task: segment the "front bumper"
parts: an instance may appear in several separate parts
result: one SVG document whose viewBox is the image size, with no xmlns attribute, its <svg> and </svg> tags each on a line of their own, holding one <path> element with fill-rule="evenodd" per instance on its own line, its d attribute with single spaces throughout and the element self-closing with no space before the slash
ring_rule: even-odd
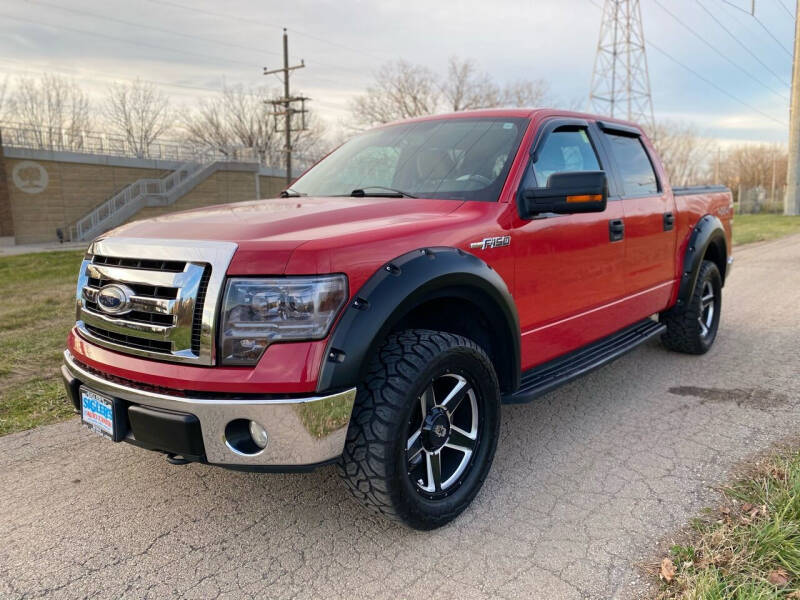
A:
<svg viewBox="0 0 800 600">
<path fill-rule="evenodd" d="M 78 386 L 82 385 L 110 397 L 121 400 L 125 411 L 131 407 L 142 407 L 192 416 L 199 422 L 202 441 L 202 453 L 198 454 L 199 459 L 209 463 L 239 468 L 288 467 L 302 468 L 330 461 L 341 455 L 356 393 L 355 388 L 329 395 L 297 398 L 255 397 L 251 395 L 227 398 L 222 393 L 218 399 L 207 393 L 200 397 L 167 394 L 135 387 L 115 378 L 107 378 L 77 362 L 69 351 L 65 351 L 62 373 L 73 403 L 79 408 L 79 402 L 76 398 Z M 226 438 L 226 426 L 238 419 L 256 421 L 265 427 L 270 437 L 266 448 L 254 453 L 244 453 L 236 450 Z M 141 444 L 170 453 L 171 439 L 164 439 L 162 445 Z M 137 444 L 136 432 L 134 428 L 127 433 L 125 440 Z"/>
</svg>

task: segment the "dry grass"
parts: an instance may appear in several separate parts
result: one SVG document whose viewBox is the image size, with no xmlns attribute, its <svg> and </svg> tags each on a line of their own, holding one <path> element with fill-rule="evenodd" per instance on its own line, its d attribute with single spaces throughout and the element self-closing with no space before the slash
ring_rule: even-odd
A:
<svg viewBox="0 0 800 600">
<path fill-rule="evenodd" d="M 59 372 L 66 337 L 75 317 L 74 305 L 75 285 L 82 252 L 53 252 L 0 258 L 0 378 L 0 435 L 6 434 L 61 420 L 73 414 L 71 405 L 67 403 Z"/>
<path fill-rule="evenodd" d="M 663 584 L 657 600 L 771 600 L 800 599 L 800 451 L 789 454 L 776 455 L 755 465 L 751 473 L 724 490 L 724 504 L 693 523 L 690 541 L 672 548 L 669 560 L 658 567 Z M 675 571 L 674 577 L 669 577 L 672 565 Z"/>
</svg>

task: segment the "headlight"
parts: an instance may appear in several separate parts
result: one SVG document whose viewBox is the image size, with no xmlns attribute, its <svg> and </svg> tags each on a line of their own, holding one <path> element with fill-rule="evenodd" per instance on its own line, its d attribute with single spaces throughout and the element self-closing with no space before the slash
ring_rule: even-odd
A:
<svg viewBox="0 0 800 600">
<path fill-rule="evenodd" d="M 221 322 L 220 345 L 223 364 L 249 365 L 257 362 L 268 345 L 275 342 L 322 339 L 326 336 L 335 317 L 348 298 L 346 275 L 279 278 L 230 278 L 227 282 L 224 298 Z"/>
</svg>

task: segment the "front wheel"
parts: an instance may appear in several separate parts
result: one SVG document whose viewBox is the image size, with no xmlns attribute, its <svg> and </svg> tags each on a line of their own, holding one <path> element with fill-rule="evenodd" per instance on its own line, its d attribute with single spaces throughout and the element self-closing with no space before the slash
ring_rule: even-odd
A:
<svg viewBox="0 0 800 600">
<path fill-rule="evenodd" d="M 355 496 L 372 509 L 417 529 L 431 529 L 444 525 L 462 512 L 477 494 L 490 468 L 497 442 L 500 411 L 500 393 L 496 375 L 488 356 L 475 342 L 458 335 L 427 330 L 408 330 L 389 336 L 370 366 L 367 378 L 359 388 L 343 454 L 339 464 L 340 474 Z"/>
<path fill-rule="evenodd" d="M 691 354 L 703 354 L 710 349 L 716 337 L 720 321 L 722 293 L 722 280 L 718 267 L 712 261 L 704 260 L 700 268 L 694 292 L 689 301 L 682 306 L 673 308 L 662 315 L 661 319 L 668 329 L 662 336 L 662 341 L 668 349 Z"/>
</svg>

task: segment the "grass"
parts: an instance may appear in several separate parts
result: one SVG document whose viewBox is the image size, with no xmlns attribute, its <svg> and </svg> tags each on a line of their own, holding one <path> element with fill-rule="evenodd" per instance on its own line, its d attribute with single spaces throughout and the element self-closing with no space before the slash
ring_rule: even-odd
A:
<svg viewBox="0 0 800 600">
<path fill-rule="evenodd" d="M 11 433 L 62 420 L 73 414 L 71 405 L 67 403 L 59 371 L 67 334 L 74 321 L 75 314 L 74 307 L 75 284 L 82 252 L 50 252 L 0 258 L 0 378 L 0 435 Z"/>
<path fill-rule="evenodd" d="M 694 522 L 690 542 L 673 548 L 666 568 L 668 575 L 673 565 L 676 572 L 670 583 L 664 583 L 658 600 L 784 600 L 800 598 L 800 452 L 774 456 L 757 464 L 749 474 L 724 490 L 724 505 Z M 661 573 L 663 580 L 665 566 L 662 562 Z"/>
<path fill-rule="evenodd" d="M 73 251 L 30 254 L 0 258 L 0 386 L 0 435 L 11 433 L 62 420 L 72 414 L 71 407 L 66 403 L 60 380 L 59 368 L 66 335 L 74 320 L 74 288 L 82 253 Z M 800 231 L 800 218 L 772 214 L 744 215 L 735 216 L 734 243 L 738 245 L 775 238 Z M 339 414 L 335 407 L 319 407 L 312 411 L 310 407 L 301 408 L 299 415 L 312 435 L 317 437 L 347 421 L 347 415 Z"/>
<path fill-rule="evenodd" d="M 776 214 L 737 214 L 734 219 L 733 230 L 733 245 L 740 245 L 773 239 L 794 233 L 800 232 L 800 216 L 788 216 Z"/>
</svg>

